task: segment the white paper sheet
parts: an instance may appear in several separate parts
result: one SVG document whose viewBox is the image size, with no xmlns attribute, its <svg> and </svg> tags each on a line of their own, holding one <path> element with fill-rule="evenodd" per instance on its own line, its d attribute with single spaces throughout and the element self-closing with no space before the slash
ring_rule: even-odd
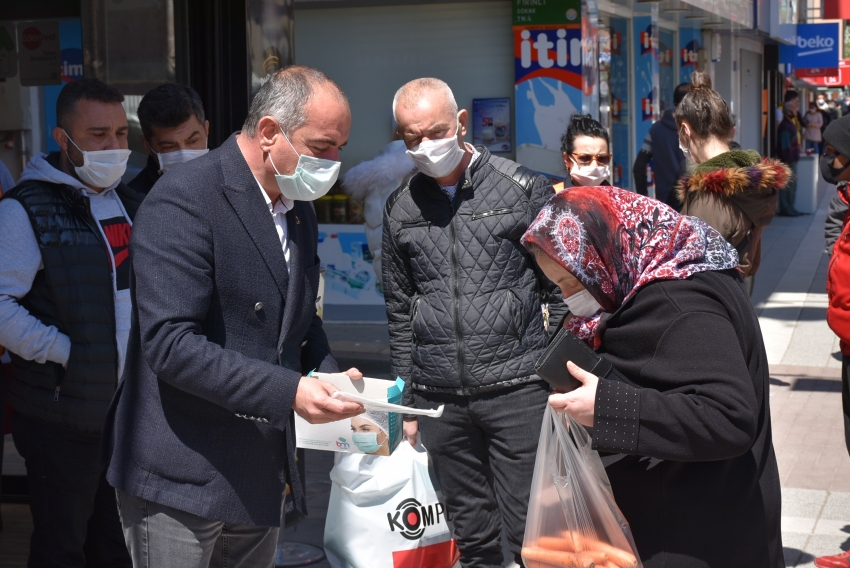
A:
<svg viewBox="0 0 850 568">
<path fill-rule="evenodd" d="M 437 409 L 427 410 L 423 409 L 419 409 L 378 401 L 367 398 L 361 395 L 340 391 L 333 392 L 332 398 L 345 401 L 360 403 L 368 410 L 383 412 L 392 412 L 401 414 L 426 416 L 435 418 L 439 418 L 442 414 L 444 409 L 444 405 L 440 405 Z"/>
</svg>

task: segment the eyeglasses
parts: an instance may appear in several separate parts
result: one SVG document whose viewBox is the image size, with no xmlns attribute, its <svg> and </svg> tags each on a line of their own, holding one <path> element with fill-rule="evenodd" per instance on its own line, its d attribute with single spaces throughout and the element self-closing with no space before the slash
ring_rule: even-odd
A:
<svg viewBox="0 0 850 568">
<path fill-rule="evenodd" d="M 594 161 L 598 164 L 604 166 L 609 164 L 612 156 L 608 153 L 600 154 L 596 155 L 571 153 L 571 155 L 576 163 L 583 166 L 589 165 Z"/>
</svg>

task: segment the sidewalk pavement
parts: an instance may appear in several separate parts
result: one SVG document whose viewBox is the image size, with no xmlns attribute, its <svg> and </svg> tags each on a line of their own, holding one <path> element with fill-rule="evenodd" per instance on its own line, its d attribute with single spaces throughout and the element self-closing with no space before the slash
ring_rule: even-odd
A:
<svg viewBox="0 0 850 568">
<path fill-rule="evenodd" d="M 812 567 L 814 557 L 850 550 L 850 459 L 844 442 L 840 374 L 841 366 L 837 340 L 825 323 L 826 292 L 825 282 L 828 257 L 824 253 L 823 226 L 832 188 L 823 184 L 819 189 L 819 208 L 815 214 L 796 218 L 776 218 L 764 232 L 762 265 L 755 282 L 753 301 L 758 313 L 771 370 L 771 418 L 783 496 L 782 528 L 786 562 L 789 567 Z M 358 367 L 368 376 L 390 379 L 388 337 L 386 324 L 351 324 L 327 322 L 325 328 L 341 368 Z M 312 544 L 321 548 L 330 489 L 329 472 L 333 465 L 332 452 L 308 451 L 306 458 L 306 487 L 310 515 L 297 526 L 281 532 L 281 539 Z M 0 550 L 8 550 L 5 545 L 13 535 L 20 537 L 19 525 L 28 512 L 15 505 L 3 505 L 7 530 L 0 534 Z M 4 471 L 20 468 L 8 441 L 6 445 L 7 456 Z M 19 565 L 0 559 L 0 567 Z M 330 567 L 326 560 L 313 567 Z"/>
</svg>

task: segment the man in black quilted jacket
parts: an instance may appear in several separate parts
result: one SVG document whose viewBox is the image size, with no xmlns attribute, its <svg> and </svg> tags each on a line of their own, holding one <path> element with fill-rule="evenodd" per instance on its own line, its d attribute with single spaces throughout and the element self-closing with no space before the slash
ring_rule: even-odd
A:
<svg viewBox="0 0 850 568">
<path fill-rule="evenodd" d="M 445 413 L 438 419 L 405 420 L 405 435 L 412 444 L 419 432 L 430 455 L 446 500 L 464 567 L 501 567 L 504 561 L 499 538 L 504 527 L 516 563 L 521 563 L 520 553 L 538 438 L 549 388 L 534 372 L 534 363 L 548 343 L 542 305 L 563 306 L 554 285 L 538 272 L 532 259 L 518 241 L 553 191 L 546 178 L 504 158 L 491 155 L 485 147 L 465 144 L 468 111 L 459 110 L 449 86 L 437 79 L 425 78 L 409 82 L 396 93 L 392 106 L 399 132 L 419 172 L 388 198 L 383 223 L 383 283 L 388 315 L 393 372 L 406 381 L 405 405 L 429 409 L 445 403 Z"/>
</svg>

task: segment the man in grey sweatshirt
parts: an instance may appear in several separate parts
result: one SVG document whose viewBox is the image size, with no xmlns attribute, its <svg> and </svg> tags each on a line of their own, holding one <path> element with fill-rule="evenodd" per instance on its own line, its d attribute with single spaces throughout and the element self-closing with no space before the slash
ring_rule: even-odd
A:
<svg viewBox="0 0 850 568">
<path fill-rule="evenodd" d="M 100 81 L 88 79 L 66 84 L 57 101 L 57 127 L 52 134 L 62 151 L 32 157 L 18 184 L 0 199 L 0 340 L 12 355 L 13 375 L 8 398 L 15 411 L 12 420 L 13 440 L 26 463 L 34 528 L 30 548 L 29 566 L 131 566 L 117 513 L 114 491 L 107 485 L 101 461 L 101 440 L 106 414 L 122 372 L 130 326 L 129 249 L 132 221 L 142 197 L 120 183 L 128 157 L 128 123 L 121 104 L 123 95 Z"/>
</svg>

